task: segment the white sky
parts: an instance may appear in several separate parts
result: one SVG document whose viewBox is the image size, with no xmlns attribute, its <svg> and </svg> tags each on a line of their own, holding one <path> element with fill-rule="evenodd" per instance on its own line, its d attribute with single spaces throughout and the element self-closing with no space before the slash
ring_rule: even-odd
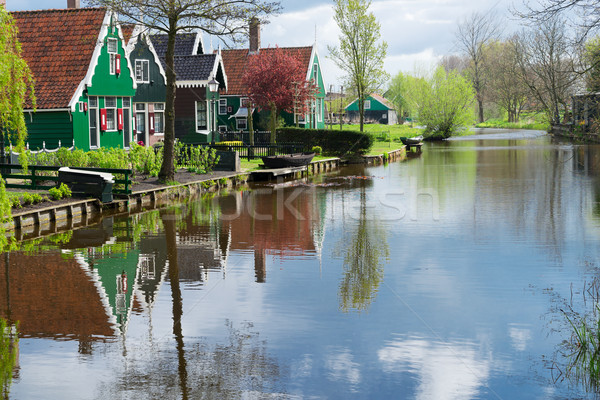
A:
<svg viewBox="0 0 600 400">
<path fill-rule="evenodd" d="M 388 53 L 385 63 L 386 71 L 392 76 L 401 71 L 410 72 L 416 68 L 428 67 L 437 61 L 441 56 L 455 51 L 455 35 L 457 24 L 475 12 L 483 13 L 493 10 L 501 18 L 506 30 L 513 31 L 518 28 L 518 22 L 514 20 L 508 10 L 513 4 L 513 0 L 373 0 L 371 7 L 381 25 L 383 39 L 388 43 Z M 280 0 L 284 11 L 279 15 L 271 18 L 271 23 L 262 26 L 261 41 L 263 47 L 279 45 L 281 47 L 310 45 L 316 41 L 326 84 L 338 87 L 341 83 L 342 72 L 328 58 L 327 46 L 338 44 L 338 30 L 333 18 L 333 0 Z M 67 0 L 7 0 L 7 9 L 12 10 L 29 10 L 66 7 Z M 519 6 L 519 2 L 514 3 Z"/>
</svg>

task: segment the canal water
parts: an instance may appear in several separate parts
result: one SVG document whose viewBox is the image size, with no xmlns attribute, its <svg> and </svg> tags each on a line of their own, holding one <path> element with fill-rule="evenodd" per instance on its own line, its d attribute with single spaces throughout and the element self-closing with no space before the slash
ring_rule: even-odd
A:
<svg viewBox="0 0 600 400">
<path fill-rule="evenodd" d="M 373 167 L 355 166 L 299 182 L 278 182 L 206 196 L 166 208 L 121 218 L 105 218 L 100 225 L 22 243 L 19 250 L 0 255 L 0 315 L 18 328 L 20 338 L 10 399 L 201 399 L 540 399 L 595 398 L 578 379 L 565 373 L 570 364 L 565 345 L 571 338 L 570 322 L 592 314 L 597 304 L 600 246 L 600 147 L 556 142 L 538 132 L 487 131 L 474 136 L 425 145 L 421 155 L 414 154 L 405 162 Z"/>
</svg>

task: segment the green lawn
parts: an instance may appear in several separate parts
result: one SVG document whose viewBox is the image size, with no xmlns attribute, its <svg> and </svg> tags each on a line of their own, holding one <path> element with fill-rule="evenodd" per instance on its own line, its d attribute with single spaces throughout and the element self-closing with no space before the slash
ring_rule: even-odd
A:
<svg viewBox="0 0 600 400">
<path fill-rule="evenodd" d="M 515 129 L 521 129 L 542 130 L 546 131 L 549 130 L 549 125 L 546 119 L 546 115 L 542 113 L 530 112 L 523 112 L 520 116 L 520 120 L 515 123 L 509 123 L 506 118 L 498 119 L 489 119 L 482 123 L 476 125 L 477 128 L 492 128 Z"/>
</svg>

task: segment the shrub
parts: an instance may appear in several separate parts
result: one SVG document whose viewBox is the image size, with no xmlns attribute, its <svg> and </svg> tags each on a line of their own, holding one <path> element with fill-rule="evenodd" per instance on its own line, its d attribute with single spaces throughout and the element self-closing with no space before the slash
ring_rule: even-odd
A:
<svg viewBox="0 0 600 400">
<path fill-rule="evenodd" d="M 61 183 L 58 189 L 61 193 L 62 195 L 62 197 L 67 198 L 71 197 L 72 195 L 71 189 L 65 183 Z"/>
<path fill-rule="evenodd" d="M 56 187 L 54 187 L 49 189 L 49 193 L 53 200 L 60 200 L 63 196 L 63 195 L 60 189 Z"/>
<path fill-rule="evenodd" d="M 10 200 L 11 204 L 11 208 L 22 208 L 21 202 L 19 198 L 17 197 L 12 197 Z"/>
<path fill-rule="evenodd" d="M 216 145 L 227 146 L 242 146 L 244 142 L 240 141 L 223 141 L 221 142 L 216 143 Z"/>
<path fill-rule="evenodd" d="M 33 204 L 33 197 L 31 194 L 27 193 L 23 193 L 21 197 L 23 206 L 24 205 Z"/>
<path fill-rule="evenodd" d="M 343 157 L 351 157 L 366 154 L 373 145 L 373 139 L 369 134 L 356 131 L 344 130 L 323 130 L 292 128 L 283 128 L 277 131 L 277 141 L 280 143 L 302 143 L 306 149 L 315 146 L 320 146 L 325 154 Z"/>
<path fill-rule="evenodd" d="M 319 146 L 313 146 L 311 150 L 313 152 L 318 156 L 319 154 L 320 156 L 322 152 L 322 148 Z"/>
<path fill-rule="evenodd" d="M 37 193 L 33 193 L 32 196 L 33 204 L 36 204 L 44 201 L 44 197 Z"/>
</svg>

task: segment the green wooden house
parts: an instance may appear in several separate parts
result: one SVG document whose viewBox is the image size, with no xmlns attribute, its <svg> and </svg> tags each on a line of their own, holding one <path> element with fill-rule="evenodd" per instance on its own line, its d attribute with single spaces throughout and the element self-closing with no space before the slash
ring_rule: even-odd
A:
<svg viewBox="0 0 600 400">
<path fill-rule="evenodd" d="M 218 126 L 220 131 L 248 131 L 247 120 L 248 113 L 247 102 L 247 90 L 243 82 L 243 75 L 245 71 L 249 56 L 263 52 L 275 51 L 275 48 L 260 48 L 260 24 L 253 22 L 250 26 L 250 45 L 248 49 L 242 49 L 222 50 L 223 61 L 228 80 L 228 90 L 221 92 L 218 109 Z M 325 85 L 321 70 L 321 62 L 315 45 L 303 47 L 278 47 L 283 51 L 299 59 L 306 68 L 306 81 L 313 81 L 320 89 L 311 104 L 311 112 L 306 115 L 295 115 L 285 112 L 281 113 L 286 125 L 294 126 L 298 120 L 299 127 L 321 129 L 325 129 L 325 98 L 326 94 Z M 262 123 L 266 127 L 268 119 L 267 113 L 261 115 L 255 110 L 253 116 L 256 130 Z"/>
<path fill-rule="evenodd" d="M 398 117 L 394 105 L 388 100 L 377 94 L 372 94 L 365 100 L 364 107 L 364 123 L 374 123 L 388 125 L 393 125 L 398 123 Z M 358 99 L 356 99 L 345 108 L 348 122 L 353 123 L 359 123 L 359 118 Z"/>
<path fill-rule="evenodd" d="M 133 26 L 124 26 L 125 36 L 128 41 L 127 50 L 130 62 L 135 74 L 135 80 L 137 87 L 135 95 L 132 100 L 133 126 L 134 135 L 133 140 L 139 144 L 151 146 L 160 141 L 164 140 L 166 84 L 166 75 L 159 57 L 151 41 L 146 28 L 135 26 L 129 36 L 128 32 Z"/>
<path fill-rule="evenodd" d="M 212 135 L 216 136 L 215 114 L 218 100 L 211 99 L 207 84 L 214 79 L 219 82 L 219 87 L 221 91 L 227 90 L 228 78 L 225 73 L 220 50 L 210 54 L 204 54 L 204 47 L 199 33 L 177 34 L 175 46 L 174 66 L 175 70 L 177 91 L 175 102 L 175 138 L 187 143 L 208 143 L 214 140 Z M 165 67 L 164 59 L 166 52 L 166 35 L 152 35 L 151 40 L 161 61 Z"/>
<path fill-rule="evenodd" d="M 49 149 L 64 146 L 87 150 L 103 147 L 128 147 L 132 139 L 132 99 L 136 91 L 134 72 L 130 65 L 124 45 L 122 30 L 113 14 L 102 8 L 72 8 L 70 9 L 15 12 L 11 13 L 19 30 L 18 38 L 22 46 L 22 55 L 29 65 L 35 80 L 35 93 L 37 100 L 37 110 L 27 109 L 25 114 L 28 131 L 28 142 L 31 149 L 38 149 L 44 146 Z"/>
</svg>

